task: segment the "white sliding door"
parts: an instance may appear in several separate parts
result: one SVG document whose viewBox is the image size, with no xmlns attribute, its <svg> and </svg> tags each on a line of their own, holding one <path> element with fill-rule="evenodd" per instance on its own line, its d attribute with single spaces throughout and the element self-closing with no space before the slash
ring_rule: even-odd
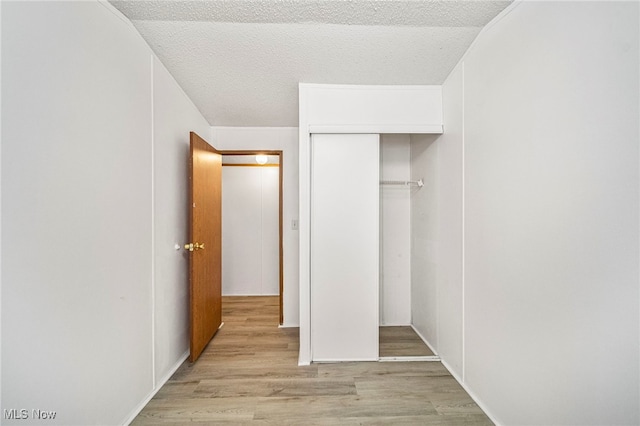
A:
<svg viewBox="0 0 640 426">
<path fill-rule="evenodd" d="M 311 329 L 312 361 L 378 360 L 379 286 L 379 134 L 313 134 L 311 144 L 312 157 L 311 178 Z"/>
</svg>

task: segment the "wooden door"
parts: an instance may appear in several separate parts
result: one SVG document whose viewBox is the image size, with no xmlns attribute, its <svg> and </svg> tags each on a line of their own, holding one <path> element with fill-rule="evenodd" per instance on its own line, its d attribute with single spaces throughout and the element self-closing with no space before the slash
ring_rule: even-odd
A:
<svg viewBox="0 0 640 426">
<path fill-rule="evenodd" d="M 217 331 L 222 322 L 221 313 L 221 201 L 222 158 L 219 152 L 192 131 L 190 137 L 190 235 L 190 257 L 189 266 L 190 296 L 190 361 L 194 363 Z"/>
</svg>

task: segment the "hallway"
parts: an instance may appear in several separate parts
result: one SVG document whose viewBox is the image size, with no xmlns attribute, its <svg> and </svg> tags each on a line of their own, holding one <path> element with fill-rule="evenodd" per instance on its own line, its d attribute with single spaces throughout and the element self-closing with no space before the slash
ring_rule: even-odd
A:
<svg viewBox="0 0 640 426">
<path fill-rule="evenodd" d="M 490 421 L 443 366 L 438 362 L 380 362 L 298 365 L 298 328 L 278 328 L 278 297 L 223 297 L 223 326 L 195 364 L 185 362 L 135 419 L 131 425 L 173 425 L 197 422 L 204 424 L 360 425 L 365 424 L 392 425 L 492 425 Z"/>
</svg>

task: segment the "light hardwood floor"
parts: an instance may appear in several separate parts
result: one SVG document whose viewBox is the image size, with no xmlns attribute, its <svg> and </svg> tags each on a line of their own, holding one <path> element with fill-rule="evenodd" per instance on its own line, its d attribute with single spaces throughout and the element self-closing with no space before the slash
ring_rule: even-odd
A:
<svg viewBox="0 0 640 426">
<path fill-rule="evenodd" d="M 198 422 L 202 424 L 339 425 L 492 425 L 487 417 L 439 362 L 374 362 L 298 365 L 298 329 L 278 329 L 278 297 L 223 297 L 223 326 L 195 364 L 185 362 L 135 419 L 131 425 L 174 425 Z"/>
<path fill-rule="evenodd" d="M 430 349 L 410 326 L 383 326 L 379 328 L 379 357 L 423 356 L 433 356 L 434 354 Z"/>
</svg>

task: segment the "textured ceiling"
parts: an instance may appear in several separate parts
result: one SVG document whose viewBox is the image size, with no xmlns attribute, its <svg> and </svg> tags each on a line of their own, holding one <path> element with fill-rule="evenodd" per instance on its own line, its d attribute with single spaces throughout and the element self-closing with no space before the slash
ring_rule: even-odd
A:
<svg viewBox="0 0 640 426">
<path fill-rule="evenodd" d="M 154 1 L 127 0 L 110 2 L 129 18 L 212 126 L 298 126 L 298 82 L 348 84 L 441 84 L 484 25 L 508 5 L 510 1 L 402 0 L 360 0 L 178 1 L 162 0 Z"/>
</svg>

